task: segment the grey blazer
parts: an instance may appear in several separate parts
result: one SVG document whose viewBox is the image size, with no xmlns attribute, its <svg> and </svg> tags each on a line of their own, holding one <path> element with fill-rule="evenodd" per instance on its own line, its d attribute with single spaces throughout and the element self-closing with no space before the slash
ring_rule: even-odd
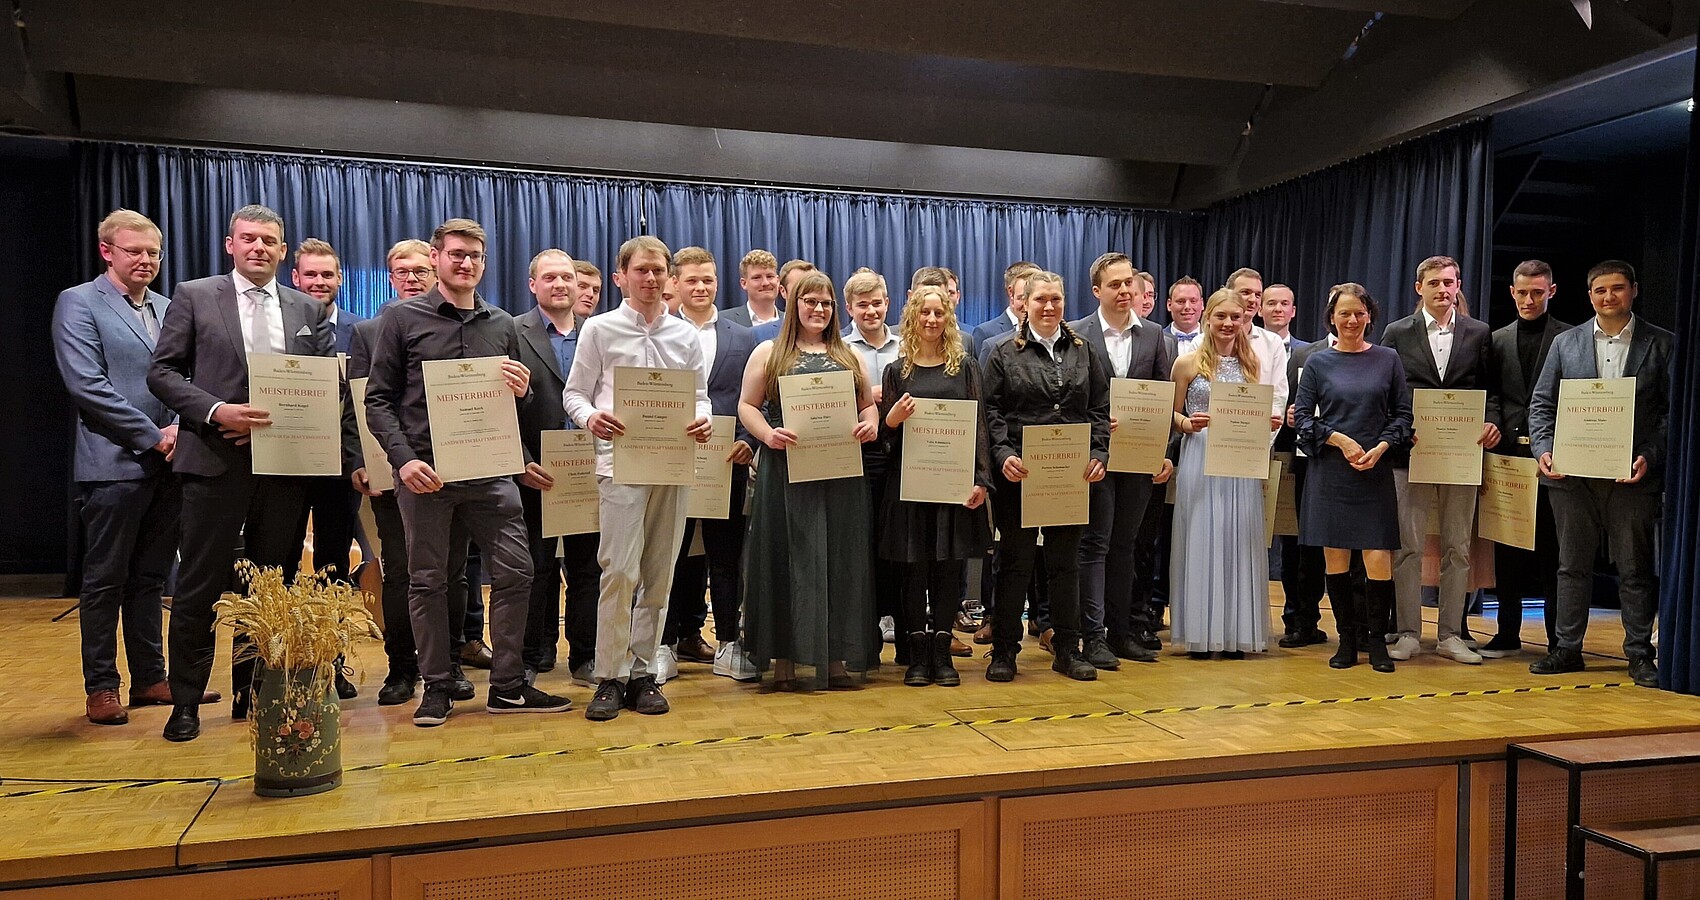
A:
<svg viewBox="0 0 1700 900">
<path fill-rule="evenodd" d="M 1666 449 L 1673 335 L 1636 315 L 1633 320 L 1633 333 L 1624 368 L 1624 377 L 1635 377 L 1634 454 L 1646 458 L 1647 471 L 1640 484 L 1651 490 L 1661 490 Z M 1598 378 L 1593 335 L 1595 320 L 1591 319 L 1554 337 L 1530 400 L 1528 423 L 1535 458 L 1553 450 L 1559 382 L 1566 378 Z"/>
<path fill-rule="evenodd" d="M 133 480 L 151 476 L 165 468 L 164 456 L 152 449 L 163 437 L 161 429 L 177 421 L 177 415 L 148 390 L 147 377 L 155 345 L 128 299 L 104 273 L 93 280 L 62 291 L 56 303 L 51 327 L 58 369 L 78 412 L 73 473 L 77 481 Z M 170 300 L 149 289 L 144 302 L 162 325 Z"/>
<path fill-rule="evenodd" d="M 217 402 L 248 403 L 248 369 L 234 281 L 228 274 L 181 282 L 174 291 L 147 378 L 150 391 L 181 416 L 179 439 L 172 467 L 179 473 L 207 476 L 223 475 L 230 466 L 251 467 L 250 449 L 225 438 L 206 420 Z M 279 283 L 277 287 L 280 301 L 286 354 L 333 356 L 334 337 L 323 305 L 309 296 Z"/>
</svg>

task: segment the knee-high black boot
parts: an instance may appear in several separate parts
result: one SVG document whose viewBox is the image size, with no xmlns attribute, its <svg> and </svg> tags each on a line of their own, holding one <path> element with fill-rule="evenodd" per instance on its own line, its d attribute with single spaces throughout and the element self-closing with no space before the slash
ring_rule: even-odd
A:
<svg viewBox="0 0 1700 900">
<path fill-rule="evenodd" d="M 1351 575 L 1347 573 L 1329 574 L 1325 576 L 1326 591 L 1335 617 L 1339 639 L 1338 649 L 1329 661 L 1330 667 L 1340 669 L 1349 668 L 1357 665 L 1359 629 Z"/>
<path fill-rule="evenodd" d="M 1384 633 L 1389 629 L 1395 595 L 1395 589 L 1393 580 L 1371 580 L 1366 581 L 1366 615 L 1375 633 Z M 1372 668 L 1378 672 L 1395 672 L 1395 666 L 1388 654 L 1385 641 L 1372 641 L 1367 649 Z"/>
</svg>

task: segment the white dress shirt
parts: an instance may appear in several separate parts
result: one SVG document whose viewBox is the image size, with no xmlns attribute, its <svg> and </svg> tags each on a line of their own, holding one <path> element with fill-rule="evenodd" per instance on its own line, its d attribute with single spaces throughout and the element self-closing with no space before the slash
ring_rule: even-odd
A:
<svg viewBox="0 0 1700 900">
<path fill-rule="evenodd" d="M 1010 321 L 1013 328 L 1018 328 L 1020 324 L 1020 317 L 1012 308 L 1006 308 L 1005 315 Z"/>
<path fill-rule="evenodd" d="M 1616 336 L 1608 335 L 1602 330 L 1596 316 L 1591 322 L 1597 371 L 1598 376 L 1603 379 L 1624 377 L 1626 360 L 1632 341 L 1635 319 L 1632 313 L 1630 320 Z"/>
<path fill-rule="evenodd" d="M 718 339 L 716 326 L 719 318 L 717 308 L 711 310 L 711 317 L 706 323 L 699 325 L 681 312 L 680 318 L 696 329 L 703 356 L 701 369 L 705 377 L 711 372 L 716 359 Z"/>
<path fill-rule="evenodd" d="M 747 302 L 746 307 L 752 328 L 782 319 L 783 314 L 776 302 L 775 309 L 775 313 L 772 317 L 763 318 L 759 316 L 751 305 Z"/>
<path fill-rule="evenodd" d="M 1171 324 L 1168 332 L 1177 340 L 1177 357 L 1193 351 L 1197 349 L 1197 342 L 1202 334 L 1202 328 L 1190 334 L 1181 333 Z"/>
<path fill-rule="evenodd" d="M 1455 310 L 1444 325 L 1440 324 L 1425 307 L 1421 310 L 1425 321 L 1425 331 L 1437 369 L 1437 373 L 1441 379 L 1445 378 L 1453 343 L 1457 314 Z"/>
<path fill-rule="evenodd" d="M 1125 328 L 1118 328 L 1110 324 L 1100 308 L 1098 317 L 1111 367 L 1113 377 L 1125 378 L 1131 363 L 1132 341 L 1140 326 L 1140 318 L 1136 315 L 1130 314 L 1130 324 Z"/>
<path fill-rule="evenodd" d="M 1054 362 L 1058 360 L 1055 348 L 1062 335 L 1062 329 L 1059 325 L 1049 337 L 1040 334 L 1035 330 L 1030 330 L 1035 341 L 1045 348 Z"/>
<path fill-rule="evenodd" d="M 255 285 L 238 272 L 232 272 L 232 278 L 238 296 L 237 303 L 245 351 L 249 353 L 265 353 L 280 354 L 285 352 L 285 339 L 278 288 L 275 277 L 265 285 Z M 254 347 L 255 329 L 253 323 L 256 313 L 255 298 L 247 292 L 256 288 L 266 293 L 263 312 L 269 339 L 268 346 Z"/>
<path fill-rule="evenodd" d="M 1290 393 L 1286 372 L 1289 355 L 1286 344 L 1279 335 L 1254 325 L 1249 337 L 1259 361 L 1258 381 L 1274 388 L 1273 404 L 1273 415 L 1284 417 Z"/>
<path fill-rule="evenodd" d="M 611 413 L 614 408 L 614 369 L 619 366 L 695 370 L 697 374 L 695 418 L 711 417 L 712 409 L 706 390 L 706 378 L 697 330 L 680 318 L 661 312 L 651 324 L 626 301 L 613 310 L 583 321 L 573 362 L 562 393 L 566 413 L 579 428 L 588 428 L 589 417 L 599 410 Z M 597 475 L 612 478 L 612 442 L 597 438 Z"/>
<path fill-rule="evenodd" d="M 876 388 L 882 384 L 884 371 L 889 363 L 897 359 L 901 351 L 901 343 L 894 331 L 887 326 L 884 341 L 876 346 L 865 337 L 858 328 L 853 327 L 842 336 L 852 349 L 856 352 L 863 362 L 869 385 Z"/>
</svg>

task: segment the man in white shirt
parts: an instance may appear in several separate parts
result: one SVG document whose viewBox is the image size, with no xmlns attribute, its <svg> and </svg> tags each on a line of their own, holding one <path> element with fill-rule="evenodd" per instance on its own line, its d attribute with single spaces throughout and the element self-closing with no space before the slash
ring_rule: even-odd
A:
<svg viewBox="0 0 1700 900">
<path fill-rule="evenodd" d="M 670 250 L 655 237 L 641 236 L 626 241 L 619 250 L 614 278 L 624 297 L 622 306 L 584 322 L 564 392 L 566 415 L 596 438 L 602 538 L 598 556 L 602 569 L 594 677 L 600 684 L 585 716 L 597 722 L 615 718 L 624 707 L 646 714 L 664 714 L 670 708 L 656 683 L 654 670 L 677 554 L 683 536 L 688 486 L 616 484 L 613 479 L 613 441 L 626 427 L 613 413 L 615 368 L 625 366 L 696 371 L 695 417 L 687 432 L 700 443 L 711 437 L 711 407 L 702 370 L 703 353 L 695 327 L 667 313 L 660 293 L 673 263 Z"/>
<path fill-rule="evenodd" d="M 1255 325 L 1252 316 L 1248 315 L 1244 319 L 1246 329 L 1259 360 L 1260 368 L 1258 380 L 1273 387 L 1274 397 L 1271 411 L 1273 428 L 1277 429 L 1284 418 L 1289 390 L 1286 371 L 1289 354 L 1286 341 L 1282 337 Z M 1240 295 L 1247 312 L 1255 313 L 1263 309 L 1263 278 L 1257 271 L 1249 268 L 1240 268 L 1230 275 L 1224 286 Z"/>
<path fill-rule="evenodd" d="M 1177 357 L 1195 351 L 1201 333 L 1200 324 L 1204 306 L 1204 296 L 1201 284 L 1190 276 L 1183 276 L 1172 284 L 1168 292 L 1166 307 L 1172 321 L 1165 329 L 1177 342 Z"/>
</svg>

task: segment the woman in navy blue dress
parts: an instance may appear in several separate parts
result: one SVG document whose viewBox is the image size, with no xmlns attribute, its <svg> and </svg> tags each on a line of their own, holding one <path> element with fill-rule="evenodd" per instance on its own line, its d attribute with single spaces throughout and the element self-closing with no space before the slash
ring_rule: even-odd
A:
<svg viewBox="0 0 1700 900">
<path fill-rule="evenodd" d="M 1300 509 L 1300 543 L 1324 548 L 1327 591 L 1340 633 L 1340 647 L 1329 663 L 1336 669 L 1356 665 L 1361 622 L 1367 622 L 1371 636 L 1385 634 L 1393 606 L 1392 552 L 1400 547 L 1397 502 L 1392 469 L 1380 462 L 1389 449 L 1411 443 L 1412 413 L 1401 362 L 1394 350 L 1369 344 L 1367 338 L 1378 308 L 1361 284 L 1336 285 L 1330 292 L 1325 318 L 1338 341 L 1335 347 L 1312 353 L 1301 373 L 1294 411 L 1299 445 L 1309 458 L 1304 499 Z M 1362 551 L 1367 580 L 1361 611 L 1354 599 L 1349 567 L 1353 549 Z M 1365 648 L 1376 672 L 1391 672 L 1395 669 L 1382 640 L 1371 638 Z"/>
</svg>

